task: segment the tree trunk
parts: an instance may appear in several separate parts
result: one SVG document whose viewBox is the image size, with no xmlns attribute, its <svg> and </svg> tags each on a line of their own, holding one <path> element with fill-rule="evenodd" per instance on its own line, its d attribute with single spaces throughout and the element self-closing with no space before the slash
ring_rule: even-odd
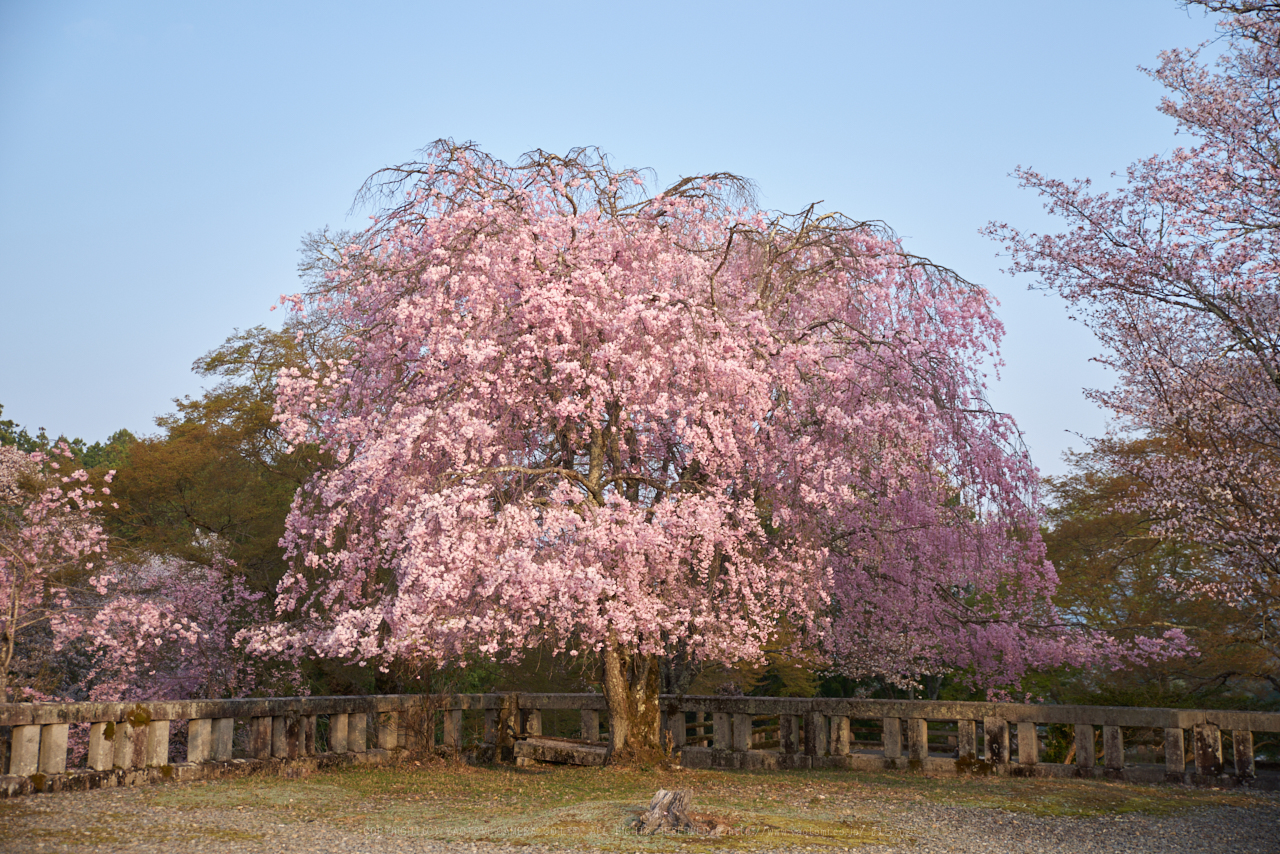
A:
<svg viewBox="0 0 1280 854">
<path fill-rule="evenodd" d="M 609 713 L 609 732 L 612 754 L 615 759 L 653 761 L 661 755 L 662 748 L 659 730 L 659 662 L 655 656 L 646 656 L 624 650 L 615 644 L 609 644 L 604 651 L 604 691 Z"/>
<path fill-rule="evenodd" d="M 702 668 L 702 664 L 691 660 L 685 652 L 682 644 L 677 644 L 671 654 L 662 657 L 660 661 L 660 672 L 661 678 L 660 693 L 682 695 L 686 693 L 690 685 Z"/>
</svg>

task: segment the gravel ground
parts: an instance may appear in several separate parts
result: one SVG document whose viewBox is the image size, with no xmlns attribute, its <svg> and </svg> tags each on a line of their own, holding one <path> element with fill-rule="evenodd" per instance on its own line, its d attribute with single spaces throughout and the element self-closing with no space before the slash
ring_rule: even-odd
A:
<svg viewBox="0 0 1280 854">
<path fill-rule="evenodd" d="M 180 809 L 153 805 L 144 789 L 115 789 L 81 793 L 45 795 L 0 802 L 0 852 L 106 852 L 232 854 L 239 852 L 406 854 L 417 851 L 426 854 L 540 854 L 549 850 L 541 847 L 441 842 L 415 835 L 411 826 L 387 833 L 343 828 L 321 821 L 283 823 L 268 809 Z M 1045 817 L 983 808 L 892 804 L 869 800 L 857 804 L 857 819 L 876 821 L 883 831 L 904 837 L 903 843 L 860 847 L 865 854 L 957 852 L 989 852 L 995 854 L 1166 854 L 1170 852 L 1211 852 L 1215 854 L 1280 854 L 1280 795 L 1249 795 L 1246 805 L 1195 808 L 1173 815 L 1128 814 L 1087 817 Z M 831 851 L 825 845 L 797 851 Z M 721 842 L 713 850 L 732 850 Z"/>
</svg>

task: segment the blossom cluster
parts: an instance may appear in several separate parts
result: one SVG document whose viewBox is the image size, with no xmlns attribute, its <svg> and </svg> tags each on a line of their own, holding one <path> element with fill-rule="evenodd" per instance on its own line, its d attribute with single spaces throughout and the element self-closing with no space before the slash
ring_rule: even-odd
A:
<svg viewBox="0 0 1280 854">
<path fill-rule="evenodd" d="M 836 669 L 908 682 L 925 673 L 959 669 L 978 685 L 1014 683 L 1027 666 L 1059 662 L 1100 644 L 1058 624 L 1049 598 L 1057 582 L 1037 533 L 1034 468 L 1017 447 L 1017 426 L 985 404 L 981 367 L 995 352 L 1002 331 L 985 290 L 907 253 L 885 228 L 832 215 L 775 216 L 733 200 L 738 186 L 723 175 L 689 180 L 647 197 L 638 176 L 585 156 L 533 158 L 512 168 L 469 148 L 440 143 L 426 162 L 404 170 L 409 192 L 348 250 L 323 289 L 282 300 L 296 309 L 323 313 L 347 332 L 350 356 L 281 372 L 276 417 L 290 442 L 316 442 L 334 461 L 297 493 L 284 541 L 294 569 L 280 585 L 278 605 L 294 622 L 257 635 L 263 651 L 297 649 L 381 663 L 400 657 L 447 660 L 471 649 L 498 655 L 541 644 L 573 652 L 613 649 L 658 656 L 677 648 L 696 661 L 758 660 L 783 625 L 827 650 Z"/>
</svg>

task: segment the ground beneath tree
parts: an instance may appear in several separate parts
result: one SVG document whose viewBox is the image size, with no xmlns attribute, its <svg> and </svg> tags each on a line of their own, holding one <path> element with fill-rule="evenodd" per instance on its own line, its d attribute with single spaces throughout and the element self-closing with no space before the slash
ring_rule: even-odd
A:
<svg viewBox="0 0 1280 854">
<path fill-rule="evenodd" d="M 477 768 L 440 762 L 392 769 L 355 769 L 298 780 L 264 778 L 27 797 L 0 803 L 0 852 L 217 852 L 337 852 L 463 854 L 515 851 L 598 850 L 614 852 L 819 851 L 854 849 L 871 854 L 895 852 L 990 852 L 994 854 L 1057 854 L 1194 852 L 1280 854 L 1280 796 L 1269 794 L 1081 781 L 977 779 L 944 780 L 908 775 L 866 775 L 843 772 L 733 772 L 563 768 Z M 669 832 L 638 838 L 634 826 L 658 789 L 692 791 L 695 811 L 727 820 L 735 832 L 716 838 Z"/>
</svg>

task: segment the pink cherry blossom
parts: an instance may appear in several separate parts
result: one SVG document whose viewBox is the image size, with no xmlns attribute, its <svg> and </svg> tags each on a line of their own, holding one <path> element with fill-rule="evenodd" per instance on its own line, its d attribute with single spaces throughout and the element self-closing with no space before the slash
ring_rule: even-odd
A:
<svg viewBox="0 0 1280 854">
<path fill-rule="evenodd" d="M 1095 332 L 1107 351 L 1099 360 L 1116 370 L 1117 387 L 1091 394 L 1115 414 L 1117 434 L 1145 434 L 1157 440 L 1152 454 L 1115 461 L 1145 485 L 1128 505 L 1151 516 L 1155 534 L 1204 546 L 1216 557 L 1197 593 L 1243 604 L 1259 616 L 1256 639 L 1280 658 L 1275 621 L 1280 582 L 1280 281 L 1280 162 L 1275 156 L 1280 140 L 1280 13 L 1271 5 L 1214 2 L 1196 4 L 1231 14 L 1221 22 L 1226 47 L 1213 69 L 1201 64 L 1200 51 L 1169 50 L 1150 74 L 1170 91 L 1159 107 L 1193 140 L 1191 146 L 1136 162 L 1125 174 L 1126 187 L 1114 193 L 1093 193 L 1088 181 L 1064 182 L 1021 168 L 1017 177 L 1046 198 L 1046 208 L 1066 221 L 1067 231 L 1052 235 L 1029 234 L 999 223 L 988 230 L 1012 252 L 1012 272 L 1031 274 L 1071 302 L 1075 314 Z"/>
<path fill-rule="evenodd" d="M 291 621 L 258 634 L 259 649 L 275 652 L 301 644 L 323 655 L 384 664 L 394 658 L 450 660 L 472 651 L 501 656 L 537 645 L 594 654 L 602 662 L 616 746 L 656 739 L 656 661 L 717 662 L 756 660 L 784 634 L 824 648 L 836 670 L 911 682 L 921 674 L 957 670 L 978 686 L 1015 683 L 1026 667 L 1105 653 L 1105 644 L 1060 626 L 1049 598 L 1057 581 L 1038 536 L 1034 469 L 1019 449 L 1017 427 L 985 403 L 980 367 L 995 354 L 1001 329 L 986 291 L 904 250 L 886 227 L 809 209 L 797 216 L 772 215 L 749 204 L 746 184 L 726 174 L 690 178 L 650 197 L 638 173 L 615 170 L 592 149 L 562 157 L 538 151 L 511 167 L 471 147 L 439 142 L 417 163 L 378 173 L 366 188 L 395 204 L 336 262 L 327 281 L 290 302 L 294 310 L 322 313 L 347 335 L 348 358 L 280 372 L 276 419 L 290 442 L 318 444 L 333 461 L 297 493 L 283 543 L 295 568 L 280 584 L 278 605 Z"/>
</svg>

